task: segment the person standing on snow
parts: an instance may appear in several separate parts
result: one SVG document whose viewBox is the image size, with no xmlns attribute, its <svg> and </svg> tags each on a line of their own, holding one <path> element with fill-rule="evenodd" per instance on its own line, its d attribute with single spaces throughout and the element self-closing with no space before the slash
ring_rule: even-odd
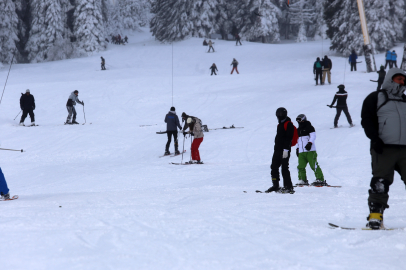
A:
<svg viewBox="0 0 406 270">
<path fill-rule="evenodd" d="M 229 64 L 233 66 L 232 72 L 231 70 L 231 74 L 233 74 L 234 70 L 237 72 L 238 75 L 239 73 L 237 68 L 239 63 L 238 62 L 234 57 L 233 60 L 231 64 Z"/>
<path fill-rule="evenodd" d="M 105 60 L 102 56 L 101 58 L 101 70 L 106 70 L 105 65 Z"/>
<path fill-rule="evenodd" d="M 379 91 L 380 90 L 383 83 L 384 79 L 386 75 L 386 73 L 385 69 L 383 65 L 381 65 L 380 70 L 377 72 L 379 75 L 377 82 L 378 82 L 377 91 Z"/>
<path fill-rule="evenodd" d="M 24 122 L 28 114 L 30 115 L 31 121 L 31 125 L 29 126 L 35 126 L 35 116 L 33 110 L 35 110 L 35 101 L 34 96 L 30 94 L 30 90 L 28 88 L 26 91 L 26 94 L 22 94 L 21 98 L 20 99 L 20 107 L 23 112 L 22 116 L 21 117 L 19 125 L 22 126 L 24 126 Z"/>
<path fill-rule="evenodd" d="M 389 68 L 390 70 L 393 66 L 392 59 L 392 52 L 388 49 L 385 56 L 386 57 L 385 70 L 387 67 L 389 63 Z"/>
<path fill-rule="evenodd" d="M 208 46 L 208 44 L 206 40 L 207 39 L 204 39 L 203 44 L 203 46 Z"/>
<path fill-rule="evenodd" d="M 318 164 L 317 160 L 316 145 L 315 147 L 316 134 L 315 130 L 304 114 L 297 115 L 296 121 L 298 122 L 299 126 L 297 130 L 298 134 L 298 142 L 296 146 L 296 154 L 298 158 L 298 174 L 299 178 L 298 185 L 309 185 L 306 174 L 306 167 L 308 163 L 315 174 L 316 179 L 317 180 L 310 184 L 313 186 L 326 186 L 327 184 L 324 179 L 322 171 Z"/>
<path fill-rule="evenodd" d="M 236 37 L 236 46 L 238 46 L 238 42 L 241 46 L 242 45 L 241 40 L 241 38 L 238 33 L 237 33 L 235 37 Z"/>
<path fill-rule="evenodd" d="M 65 124 L 78 124 L 80 123 L 76 122 L 76 116 L 77 114 L 75 109 L 76 103 L 76 102 L 84 106 L 84 102 L 79 100 L 78 97 L 78 90 L 75 90 L 75 91 L 71 93 L 68 99 L 66 106 L 68 111 L 68 115 L 67 120 Z M 71 123 L 71 118 L 73 114 L 73 118 Z"/>
<path fill-rule="evenodd" d="M 328 58 L 326 54 L 325 56 L 322 63 L 323 67 L 323 72 L 322 83 L 324 86 L 326 77 L 327 74 L 329 84 L 331 84 L 331 72 L 330 72 L 332 68 L 332 63 L 331 59 Z"/>
<path fill-rule="evenodd" d="M 397 63 L 397 55 L 394 49 L 391 54 L 392 66 L 393 67 L 394 65 L 397 69 L 398 68 Z"/>
<path fill-rule="evenodd" d="M 292 183 L 289 168 L 289 161 L 293 137 L 295 132 L 295 128 L 291 120 L 287 115 L 287 110 L 282 107 L 277 109 L 276 114 L 279 123 L 277 127 L 277 132 L 275 138 L 274 152 L 272 159 L 271 169 L 272 183 L 274 185 L 264 192 L 268 193 L 273 192 L 295 194 Z M 279 184 L 280 177 L 279 168 L 282 167 L 282 174 L 284 187 L 280 189 Z"/>
<path fill-rule="evenodd" d="M 208 69 L 211 69 L 211 76 L 212 76 L 214 72 L 215 76 L 216 74 L 217 76 L 216 71 L 218 71 L 217 67 L 214 62 L 213 65 Z"/>
<path fill-rule="evenodd" d="M 214 44 L 210 39 L 208 43 L 209 48 L 208 52 L 210 52 L 211 48 L 212 49 L 214 53 L 215 51 L 213 47 L 213 43 Z"/>
<path fill-rule="evenodd" d="M 357 71 L 357 65 L 356 67 L 357 61 L 357 59 L 358 57 L 355 51 L 356 50 L 352 50 L 352 52 L 350 56 L 349 57 L 349 62 L 351 66 L 351 73 L 353 70 Z"/>
<path fill-rule="evenodd" d="M 337 111 L 334 121 L 334 128 L 338 128 L 338 121 L 342 112 L 343 110 L 347 118 L 347 120 L 351 127 L 355 126 L 353 125 L 351 117 L 349 113 L 347 104 L 346 99 L 347 101 L 348 94 L 345 90 L 344 91 L 345 87 L 344 85 L 340 85 L 338 86 L 339 90 L 335 95 L 333 100 L 330 106 L 328 107 L 332 108 L 335 102 L 337 101 L 336 111 Z"/>
<path fill-rule="evenodd" d="M 179 119 L 176 113 L 175 107 L 171 107 L 170 110 L 166 116 L 164 121 L 167 123 L 167 133 L 168 139 L 165 150 L 165 155 L 170 155 L 169 149 L 171 141 L 172 135 L 174 139 L 175 155 L 179 155 L 180 153 L 178 149 L 178 134 L 177 127 L 181 130 L 183 129 L 182 128 L 180 124 Z"/>
<path fill-rule="evenodd" d="M 321 86 L 322 84 L 322 64 L 319 57 L 317 57 L 316 62 L 314 64 L 313 68 L 313 72 L 315 75 L 316 85 L 318 85 L 318 78 L 320 81 Z"/>
<path fill-rule="evenodd" d="M 385 209 L 389 207 L 388 202 L 389 196 L 388 194 L 390 185 L 393 183 L 395 170 L 399 173 L 402 180 L 406 183 L 406 97 L 404 93 L 405 89 L 406 74 L 402 69 L 394 68 L 388 71 L 382 86 L 382 90 L 373 92 L 366 97 L 363 103 L 361 115 L 361 124 L 364 129 L 366 135 L 371 141 L 372 177 L 370 185 L 368 203 L 370 212 L 367 226 L 373 229 L 380 229 L 383 224 L 383 214 Z"/>
<path fill-rule="evenodd" d="M 186 121 L 187 126 L 188 124 L 189 131 L 187 132 L 183 132 L 183 135 L 186 136 L 186 134 L 190 134 L 195 137 L 194 138 L 191 147 L 191 151 L 192 161 L 190 161 L 191 165 L 192 163 L 199 164 L 203 164 L 200 157 L 199 148 L 204 136 L 203 131 L 201 124 L 201 120 L 199 118 L 195 117 L 191 117 L 189 116 Z"/>
</svg>

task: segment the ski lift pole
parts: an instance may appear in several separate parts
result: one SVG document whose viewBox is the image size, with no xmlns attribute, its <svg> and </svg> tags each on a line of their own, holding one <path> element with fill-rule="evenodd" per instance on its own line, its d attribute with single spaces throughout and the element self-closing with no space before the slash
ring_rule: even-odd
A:
<svg viewBox="0 0 406 270">
<path fill-rule="evenodd" d="M 365 56 L 366 64 L 367 68 L 367 72 L 374 72 L 376 71 L 376 67 L 375 60 L 373 54 L 373 50 L 368 31 L 366 18 L 363 0 L 357 0 L 358 8 L 360 19 L 362 31 L 363 32 L 364 42 L 363 48 Z"/>
<path fill-rule="evenodd" d="M 4 93 L 6 86 L 9 76 L 12 64 L 13 64 L 14 56 L 15 58 L 15 54 L 16 48 L 13 53 L 13 55 L 12 60 L 11 60 L 9 69 L 5 84 L 3 90 L 2 95 L 0 100 L 0 104 L 1 104 Z"/>
</svg>

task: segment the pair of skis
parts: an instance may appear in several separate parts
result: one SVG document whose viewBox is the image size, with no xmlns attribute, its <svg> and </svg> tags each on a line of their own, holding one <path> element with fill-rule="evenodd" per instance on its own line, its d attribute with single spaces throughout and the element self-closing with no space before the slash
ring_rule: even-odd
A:
<svg viewBox="0 0 406 270">
<path fill-rule="evenodd" d="M 331 229 L 335 229 L 352 230 L 361 230 L 372 231 L 376 231 L 376 230 L 366 227 L 359 228 L 349 227 L 344 227 L 330 223 L 328 223 Z M 379 230 L 385 230 L 389 231 L 394 230 L 405 230 L 405 228 L 387 228 L 382 225 L 380 229 L 376 229 Z"/>
<path fill-rule="evenodd" d="M 178 156 L 183 154 L 181 153 L 177 154 L 172 154 L 159 156 L 159 158 L 165 157 L 170 156 L 168 157 L 173 157 Z M 186 153 L 186 151 L 185 149 L 183 153 Z"/>
</svg>

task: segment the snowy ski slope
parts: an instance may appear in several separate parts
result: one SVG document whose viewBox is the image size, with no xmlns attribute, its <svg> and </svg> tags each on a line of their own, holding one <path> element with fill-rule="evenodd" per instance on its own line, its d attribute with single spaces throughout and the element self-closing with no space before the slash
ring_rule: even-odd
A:
<svg viewBox="0 0 406 270">
<path fill-rule="evenodd" d="M 172 46 L 154 41 L 147 30 L 143 33 L 130 36 L 130 44 L 125 46 L 110 45 L 107 51 L 85 58 L 38 64 L 19 64 L 13 66 L 0 109 L 1 147 L 23 149 L 25 153 L 1 151 L 1 166 L 12 194 L 19 194 L 19 200 L 0 203 L 0 249 L 1 267 L 5 269 L 337 269 L 405 269 L 406 231 L 349 231 L 328 229 L 328 222 L 350 227 L 363 227 L 368 213 L 367 193 L 371 176 L 370 169 L 369 143 L 360 125 L 360 109 L 365 95 L 375 90 L 377 74 L 365 74 L 365 63 L 358 64 L 359 72 L 350 72 L 347 59 L 328 52 L 333 62 L 332 85 L 314 86 L 312 68 L 316 57 L 326 54 L 327 42 L 264 44 L 246 42 L 237 47 L 233 41 L 215 41 L 216 53 L 206 53 L 200 38 L 174 43 L 174 102 L 178 115 L 184 112 L 198 117 L 211 128 L 235 125 L 245 129 L 211 131 L 205 135 L 200 151 L 205 165 L 173 166 L 168 162 L 180 162 L 181 157 L 158 158 L 164 151 L 167 136 L 154 134 L 166 128 L 164 117 L 172 104 L 171 75 Z M 316 128 L 319 162 L 328 183 L 344 188 L 296 188 L 295 195 L 269 194 L 256 194 L 255 189 L 265 190 L 271 186 L 270 165 L 277 122 L 274 111 L 281 106 L 286 107 L 293 121 L 298 114 L 304 113 Z M 406 227 L 405 187 L 397 174 L 390 191 L 390 207 L 384 215 L 387 227 Z M 350 113 L 356 126 L 350 129 L 343 114 L 339 122 L 342 128 L 331 130 L 336 110 L 325 107 L 332 101 L 337 85 L 343 83 L 344 75 Z M 18 119 L 13 121 L 19 110 L 19 97 L 28 87 L 35 97 L 37 106 L 35 111 L 38 127 L 17 127 Z M 74 89 L 79 89 L 79 98 L 85 101 L 87 125 L 63 126 L 67 113 L 65 106 L 69 95 Z M 294 153 L 290 160 L 293 183 L 297 181 L 297 160 Z M 240 61 L 239 74 L 229 74 L 233 57 Z M 209 68 L 215 62 L 219 69 L 219 76 L 209 76 Z M 8 68 L 5 64 L 0 71 L 0 83 L 4 83 Z M 100 71 L 100 55 L 106 59 L 108 71 Z M 190 140 L 186 139 L 184 159 L 189 159 Z M 84 123 L 82 107 L 77 105 L 78 121 Z M 378 66 L 384 62 L 384 54 L 375 55 Z M 314 181 L 314 174 L 308 168 L 308 178 Z M 182 150 L 183 139 L 181 135 L 179 142 Z"/>
</svg>

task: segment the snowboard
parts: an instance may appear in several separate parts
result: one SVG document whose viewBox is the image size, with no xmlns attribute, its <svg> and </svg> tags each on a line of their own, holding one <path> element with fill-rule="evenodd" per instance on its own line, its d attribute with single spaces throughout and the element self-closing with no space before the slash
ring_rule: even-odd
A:
<svg viewBox="0 0 406 270">
<path fill-rule="evenodd" d="M 20 197 L 17 195 L 13 195 L 15 196 L 10 197 L 10 199 L 0 199 L 0 201 L 8 201 L 17 199 Z"/>
<path fill-rule="evenodd" d="M 405 228 L 387 228 L 383 226 L 382 227 L 381 229 L 375 230 L 372 229 L 367 227 L 357 228 L 344 227 L 340 226 L 330 223 L 328 223 L 330 227 L 330 228 L 335 229 L 352 230 L 368 230 L 372 231 L 385 230 L 405 230 Z"/>
</svg>

